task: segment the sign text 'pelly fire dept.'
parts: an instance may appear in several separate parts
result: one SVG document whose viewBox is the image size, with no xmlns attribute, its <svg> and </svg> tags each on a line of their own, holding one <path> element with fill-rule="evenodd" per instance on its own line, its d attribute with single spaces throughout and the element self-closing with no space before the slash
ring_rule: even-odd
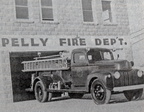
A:
<svg viewBox="0 0 144 112">
<path fill-rule="evenodd" d="M 85 46 L 89 45 L 96 46 L 105 46 L 116 45 L 114 44 L 119 45 L 127 45 L 127 41 L 126 43 L 123 38 L 118 38 L 118 37 L 116 38 L 88 38 L 90 39 L 86 38 L 53 38 L 55 39 L 51 38 L 1 38 L 1 46 L 4 47 L 31 47 L 48 46 L 56 46 L 54 45 L 61 46 Z"/>
</svg>

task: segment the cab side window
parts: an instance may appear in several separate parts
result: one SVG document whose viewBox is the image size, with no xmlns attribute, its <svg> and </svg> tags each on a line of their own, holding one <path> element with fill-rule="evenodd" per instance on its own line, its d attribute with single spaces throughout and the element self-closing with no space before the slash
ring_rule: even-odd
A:
<svg viewBox="0 0 144 112">
<path fill-rule="evenodd" d="M 89 63 L 96 63 L 94 62 L 98 61 L 102 60 L 101 53 L 98 51 L 89 51 L 87 55 L 88 55 L 88 59 Z"/>
<path fill-rule="evenodd" d="M 86 58 L 84 53 L 75 53 L 74 56 L 74 63 L 81 63 L 86 62 Z"/>
</svg>

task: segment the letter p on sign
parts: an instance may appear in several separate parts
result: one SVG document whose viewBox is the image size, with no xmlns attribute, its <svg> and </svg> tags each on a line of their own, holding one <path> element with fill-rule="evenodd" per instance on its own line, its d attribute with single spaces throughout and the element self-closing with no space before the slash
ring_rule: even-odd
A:
<svg viewBox="0 0 144 112">
<path fill-rule="evenodd" d="M 5 47 L 8 43 L 9 45 L 9 40 L 6 38 L 2 38 L 2 46 Z"/>
</svg>

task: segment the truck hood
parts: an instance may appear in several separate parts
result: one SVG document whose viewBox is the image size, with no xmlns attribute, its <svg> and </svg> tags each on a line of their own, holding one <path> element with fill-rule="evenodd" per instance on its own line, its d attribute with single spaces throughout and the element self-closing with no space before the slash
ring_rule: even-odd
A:
<svg viewBox="0 0 144 112">
<path fill-rule="evenodd" d="M 106 69 L 113 70 L 130 70 L 132 68 L 131 63 L 126 60 L 101 60 L 103 61 L 99 61 L 95 62 L 95 65 L 100 69 L 101 69 L 108 70 Z"/>
</svg>

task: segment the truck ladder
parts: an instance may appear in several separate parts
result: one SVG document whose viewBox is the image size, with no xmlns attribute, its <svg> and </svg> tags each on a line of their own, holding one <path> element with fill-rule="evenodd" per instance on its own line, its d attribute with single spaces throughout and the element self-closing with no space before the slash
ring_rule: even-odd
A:
<svg viewBox="0 0 144 112">
<path fill-rule="evenodd" d="M 66 58 L 57 58 L 53 59 L 45 59 L 41 60 L 27 61 L 23 61 L 22 63 L 24 66 L 24 70 L 21 71 L 25 72 L 29 72 L 42 71 L 57 70 L 65 70 L 69 69 L 68 65 L 67 60 Z"/>
</svg>

